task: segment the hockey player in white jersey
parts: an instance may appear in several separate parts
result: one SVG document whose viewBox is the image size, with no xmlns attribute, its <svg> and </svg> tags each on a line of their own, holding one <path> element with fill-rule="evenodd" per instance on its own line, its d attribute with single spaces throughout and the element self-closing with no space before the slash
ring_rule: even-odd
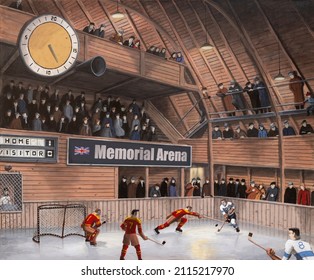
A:
<svg viewBox="0 0 314 280">
<path fill-rule="evenodd" d="M 233 203 L 231 202 L 227 202 L 226 198 L 221 200 L 220 210 L 225 219 L 226 222 L 230 222 L 237 232 L 240 232 L 240 230 L 237 224 L 236 216 L 235 211 L 235 207 Z"/>
<path fill-rule="evenodd" d="M 289 239 L 286 241 L 285 246 L 284 257 L 283 255 L 282 260 L 289 260 L 292 254 L 294 255 L 297 260 L 314 260 L 314 253 L 309 243 L 302 240 L 301 239 L 300 234 L 300 230 L 297 228 L 289 228 Z M 266 251 L 269 256 L 274 260 L 280 260 L 282 259 L 276 256 L 275 257 L 275 252 L 272 248 L 268 248 Z"/>
</svg>

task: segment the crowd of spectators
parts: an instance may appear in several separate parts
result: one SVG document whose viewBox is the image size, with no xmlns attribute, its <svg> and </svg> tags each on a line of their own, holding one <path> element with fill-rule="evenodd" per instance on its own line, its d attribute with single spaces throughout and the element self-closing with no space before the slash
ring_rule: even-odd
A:
<svg viewBox="0 0 314 280">
<path fill-rule="evenodd" d="M 99 136 L 113 138 L 128 138 L 134 140 L 153 141 L 157 141 L 157 136 L 155 128 L 145 111 L 145 107 L 137 104 L 135 99 L 128 105 L 122 104 L 119 97 L 112 98 L 111 95 L 104 99 L 100 98 L 88 109 L 86 105 L 85 92 L 83 91 L 75 97 L 71 89 L 62 96 L 57 88 L 52 94 L 48 85 L 44 87 L 40 85 L 35 88 L 30 84 L 25 89 L 22 81 L 16 85 L 13 79 L 10 83 L 3 88 L 1 104 L 3 109 L 1 126 L 5 128 L 13 129 L 56 132 L 92 136 Z"/>
<path fill-rule="evenodd" d="M 271 123 L 268 131 L 263 124 L 259 124 L 257 129 L 255 126 L 253 122 L 249 124 L 247 129 L 245 132 L 238 124 L 234 129 L 226 122 L 222 131 L 219 126 L 220 125 L 215 125 L 212 134 L 212 139 L 216 139 L 220 140 L 225 139 L 237 139 L 251 137 L 264 138 L 271 137 L 275 137 L 279 136 L 279 132 L 278 128 L 275 123 Z M 311 125 L 307 123 L 307 120 L 303 120 L 300 127 L 299 131 L 299 135 L 311 134 L 314 133 L 313 129 Z M 283 136 L 287 136 L 296 135 L 294 128 L 290 125 L 288 119 L 283 122 L 284 127 L 283 128 Z"/>
</svg>

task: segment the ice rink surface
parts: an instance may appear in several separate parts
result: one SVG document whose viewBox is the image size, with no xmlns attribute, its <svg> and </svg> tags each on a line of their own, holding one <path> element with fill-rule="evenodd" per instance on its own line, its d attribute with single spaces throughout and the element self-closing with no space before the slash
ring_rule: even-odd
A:
<svg viewBox="0 0 314 280">
<path fill-rule="evenodd" d="M 265 251 L 248 241 L 248 232 L 253 233 L 252 240 L 264 247 L 272 247 L 276 252 L 278 256 L 282 256 L 285 243 L 288 237 L 287 231 L 281 231 L 269 228 L 248 224 L 239 223 L 241 231 L 237 233 L 230 224 L 226 224 L 219 233 L 217 230 L 223 223 L 207 219 L 200 219 L 190 218 L 183 228 L 183 233 L 175 232 L 176 224 L 173 224 L 161 231 L 159 235 L 154 232 L 154 228 L 164 221 L 155 221 L 143 222 L 143 231 L 149 237 L 159 242 L 166 241 L 166 245 L 159 245 L 149 240 L 145 241 L 140 238 L 143 259 L 148 260 L 269 260 L 270 258 L 266 255 Z M 119 225 L 115 223 L 107 223 L 101 227 L 101 231 L 98 237 L 96 247 L 90 245 L 83 237 L 75 236 L 70 236 L 63 239 L 51 236 L 47 236 L 41 237 L 39 245 L 32 240 L 35 229 L 19 230 L 0 230 L 0 246 L 1 250 L 0 259 L 3 260 L 119 260 L 120 253 L 122 245 L 123 231 L 119 229 Z M 126 260 L 133 260 L 137 259 L 134 247 L 130 246 L 126 256 Z M 311 243 L 313 248 L 314 236 L 306 236 L 301 234 L 302 239 Z"/>
</svg>

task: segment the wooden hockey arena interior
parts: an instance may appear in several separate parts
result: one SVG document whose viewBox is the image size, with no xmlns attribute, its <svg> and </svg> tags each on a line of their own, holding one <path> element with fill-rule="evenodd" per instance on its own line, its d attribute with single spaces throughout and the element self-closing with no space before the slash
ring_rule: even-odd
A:
<svg viewBox="0 0 314 280">
<path fill-rule="evenodd" d="M 218 207 L 221 197 L 183 197 L 184 185 L 194 176 L 208 177 L 212 185 L 214 178 L 245 178 L 247 183 L 251 180 L 268 185 L 275 180 L 280 188 L 279 202 L 255 201 L 233 198 L 242 221 L 282 229 L 293 226 L 300 228 L 302 233 L 309 234 L 314 233 L 314 207 L 283 204 L 283 195 L 288 182 L 292 181 L 297 187 L 302 181 L 310 191 L 314 191 L 314 135 L 283 136 L 282 131 L 285 119 L 298 132 L 303 118 L 314 127 L 314 115 L 306 116 L 306 110 L 295 110 L 293 96 L 288 85 L 288 72 L 294 70 L 305 79 L 304 91 L 314 91 L 314 0 L 308 0 L 123 0 L 119 1 L 119 9 L 126 17 L 115 21 L 110 15 L 116 11 L 117 2 L 112 0 L 22 0 L 23 12 L 9 7 L 11 0 L 0 0 L 0 7 L 0 85 L 2 89 L 11 79 L 28 84 L 49 84 L 52 93 L 57 86 L 63 95 L 70 87 L 77 96 L 84 89 L 89 107 L 98 97 L 119 96 L 124 104 L 129 104 L 134 97 L 139 105 L 144 103 L 146 112 L 156 125 L 159 142 L 192 145 L 192 168 L 160 167 L 133 167 L 67 166 L 67 134 L 13 130 L 1 128 L 1 134 L 28 136 L 53 136 L 58 138 L 58 160 L 55 164 L 37 163 L 1 162 L 1 172 L 5 172 L 3 167 L 9 164 L 23 175 L 23 211 L 14 213 L 0 213 L 0 229 L 36 227 L 36 210 L 38 205 L 49 202 L 65 203 L 74 202 L 84 203 L 90 212 L 97 206 L 119 223 L 134 207 L 142 209 L 142 217 L 149 220 L 165 218 L 170 211 L 191 204 L 194 210 L 220 219 Z M 80 40 L 79 63 L 101 55 L 107 63 L 107 69 L 103 77 L 97 78 L 80 71 L 49 80 L 31 74 L 22 62 L 17 45 L 18 35 L 25 22 L 41 14 L 55 14 L 67 20 L 77 32 Z M 247 81 L 252 81 L 256 75 L 261 77 L 268 87 L 271 97 L 271 112 L 256 115 L 237 112 L 235 117 L 227 117 L 220 98 L 216 96 L 217 85 L 222 82 L 227 86 L 234 78 L 243 88 Z M 118 199 L 118 184 L 122 175 L 145 178 L 147 187 L 155 183 L 160 183 L 164 177 L 176 177 L 181 197 L 171 198 Z M 246 131 L 249 123 L 263 123 L 268 129 L 272 121 L 276 123 L 280 132 L 278 137 L 265 139 L 251 138 L 236 140 L 213 140 L 211 134 L 213 127 L 217 124 L 222 128 L 227 121 L 232 127 L 239 125 Z M 118 45 L 107 39 L 120 28 L 124 29 L 124 40 L 133 35 L 141 41 L 141 51 Z M 181 51 L 185 60 L 183 64 L 161 59 L 145 52 L 152 45 L 166 47 L 167 57 L 174 51 Z M 95 22 L 96 26 L 105 23 L 105 39 L 100 38 L 81 32 L 91 22 Z M 280 70 L 286 77 L 286 81 L 278 82 L 273 79 L 278 72 L 278 53 L 280 53 Z M 206 39 L 215 47 L 211 50 L 199 50 Z M 202 88 L 206 88 L 210 99 L 203 95 Z"/>
</svg>

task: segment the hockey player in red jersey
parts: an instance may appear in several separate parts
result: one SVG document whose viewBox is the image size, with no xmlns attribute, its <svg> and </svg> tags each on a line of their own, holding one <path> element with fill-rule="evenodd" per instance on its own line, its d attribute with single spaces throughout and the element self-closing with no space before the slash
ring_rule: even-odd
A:
<svg viewBox="0 0 314 280">
<path fill-rule="evenodd" d="M 187 222 L 187 218 L 183 217 L 186 215 L 198 216 L 196 217 L 201 218 L 203 217 L 198 213 L 196 212 L 191 212 L 192 208 L 191 206 L 187 206 L 187 207 L 183 209 L 179 209 L 174 211 L 169 215 L 168 214 L 167 219 L 165 223 L 158 226 L 154 229 L 157 234 L 161 233 L 158 231 L 161 230 L 167 227 L 171 224 L 175 222 L 179 222 L 179 223 L 176 228 L 176 231 L 181 232 L 182 232 L 182 226 Z"/>
<path fill-rule="evenodd" d="M 136 229 L 138 230 L 138 234 L 145 240 L 149 238 L 143 233 L 142 228 L 141 221 L 137 216 L 138 209 L 134 209 L 131 213 L 131 216 L 126 218 L 122 224 L 120 225 L 121 229 L 125 231 L 125 233 L 123 239 L 123 246 L 121 251 L 120 260 L 124 260 L 129 246 L 130 244 L 135 247 L 138 260 L 142 260 L 141 250 L 140 245 L 136 231 Z"/>
</svg>

